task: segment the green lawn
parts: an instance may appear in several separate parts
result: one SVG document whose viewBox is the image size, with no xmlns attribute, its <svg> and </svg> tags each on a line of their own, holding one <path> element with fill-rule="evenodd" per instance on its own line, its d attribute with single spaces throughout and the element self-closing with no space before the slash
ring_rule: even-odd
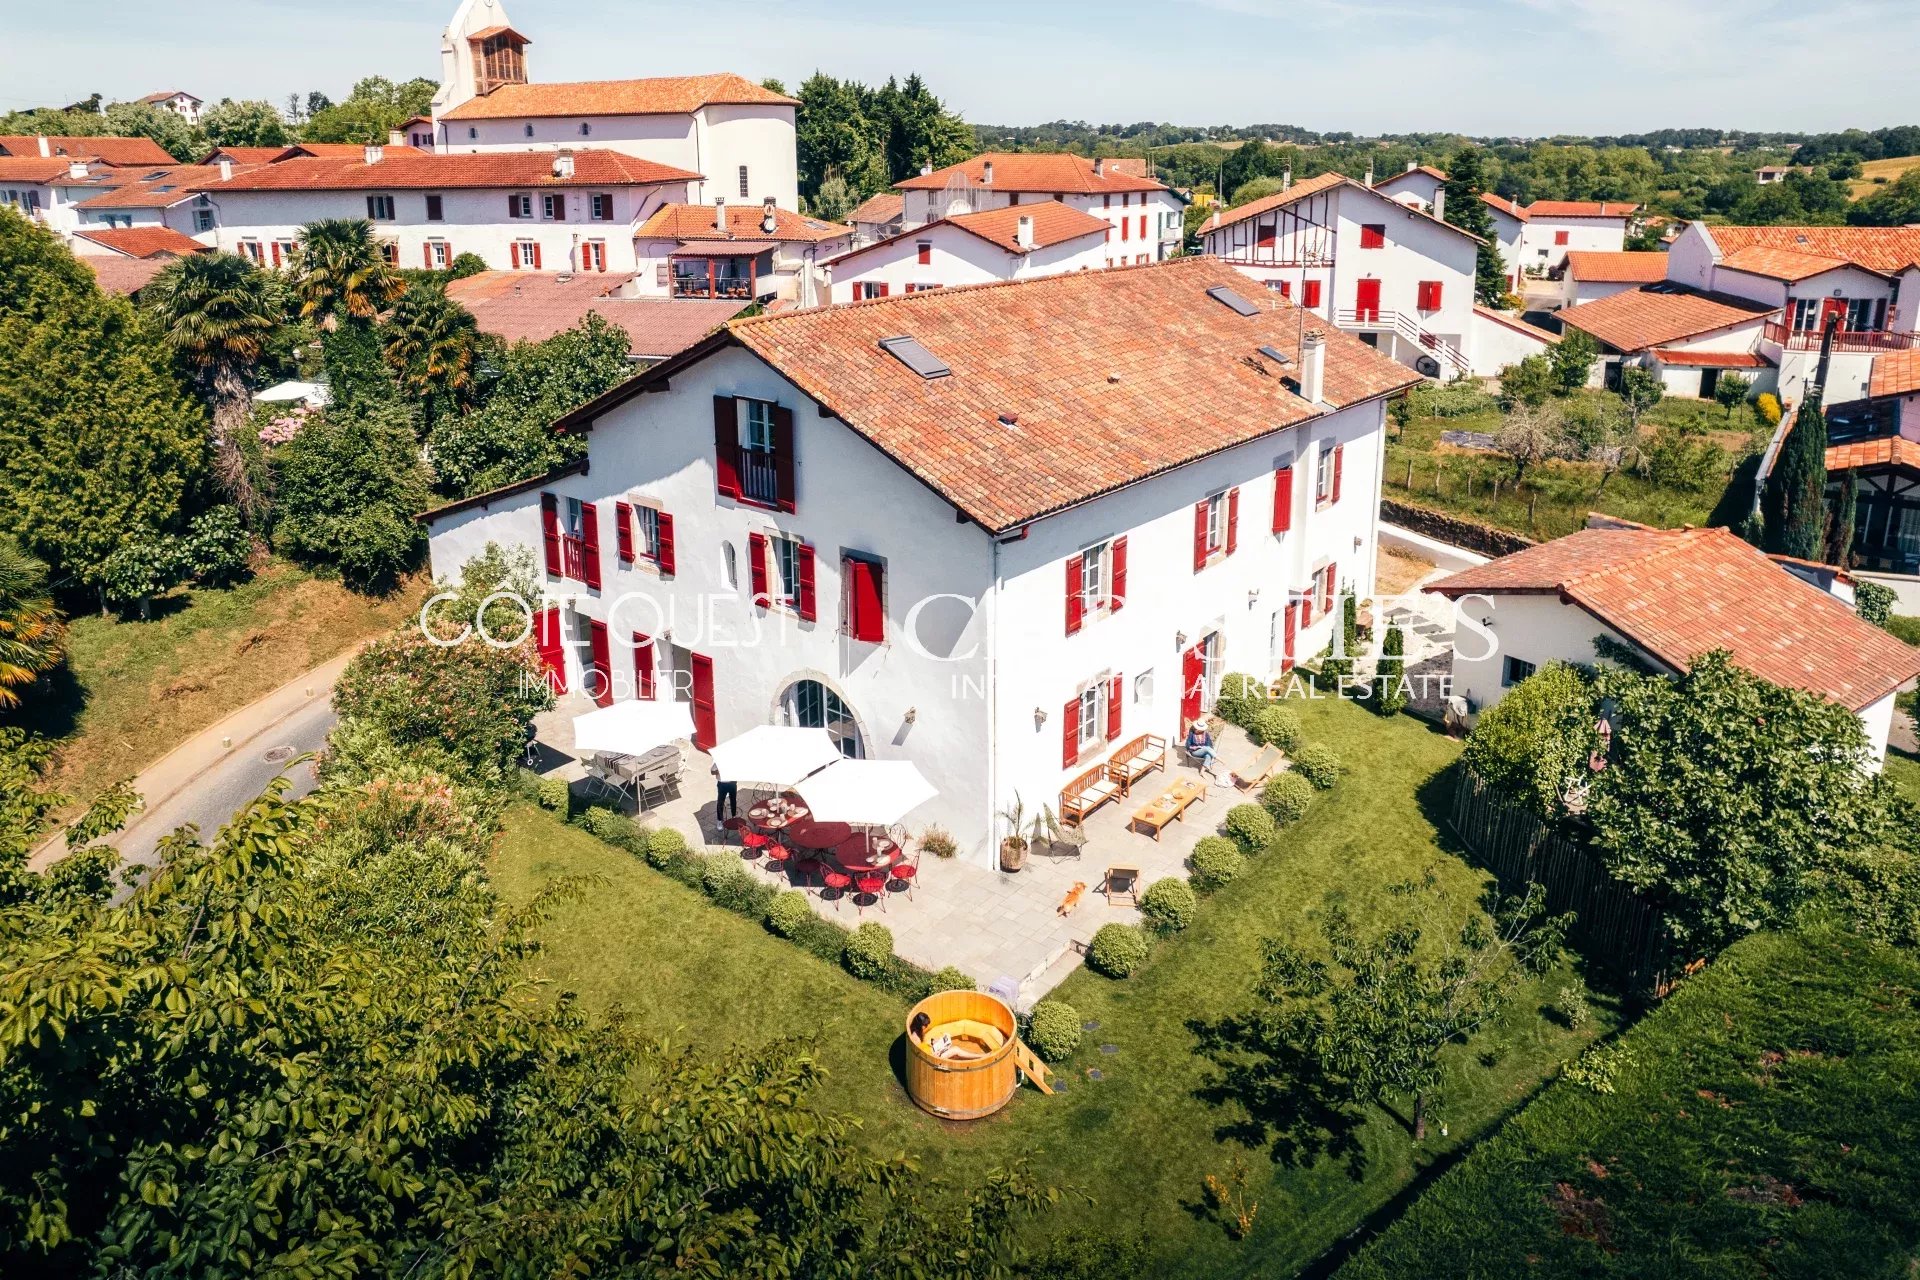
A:
<svg viewBox="0 0 1920 1280">
<path fill-rule="evenodd" d="M 530 809 L 517 809 L 497 860 L 497 882 L 516 899 L 555 873 L 593 871 L 607 883 L 549 926 L 548 972 L 598 1005 L 619 1000 L 652 1028 L 712 1044 L 784 1034 L 813 1035 L 831 1076 L 823 1102 L 861 1114 L 870 1137 L 885 1150 L 905 1149 L 956 1178 L 1024 1156 L 1057 1185 L 1081 1188 L 1093 1202 L 1069 1201 L 1047 1225 L 1145 1231 L 1160 1260 L 1158 1274 L 1183 1276 L 1288 1275 L 1310 1262 L 1393 1198 L 1421 1170 L 1458 1149 L 1527 1099 L 1558 1065 L 1613 1023 L 1608 1008 L 1578 1034 L 1542 1017 L 1541 1005 L 1569 975 L 1553 974 L 1530 990 L 1501 1028 L 1450 1054 L 1448 1092 L 1428 1141 L 1416 1149 L 1401 1119 L 1378 1113 L 1362 1129 L 1365 1174 L 1356 1181 L 1331 1164 L 1295 1170 L 1214 1136 L 1241 1115 L 1195 1096 L 1209 1074 L 1187 1023 L 1245 1008 L 1265 936 L 1318 941 L 1312 913 L 1329 891 L 1341 892 L 1361 919 L 1378 918 L 1389 885 L 1432 868 L 1461 908 L 1477 899 L 1489 879 L 1454 855 L 1421 802 L 1422 788 L 1457 755 L 1457 744 L 1410 719 L 1384 720 L 1331 700 L 1302 706 L 1307 736 L 1340 750 L 1350 772 L 1245 878 L 1204 905 L 1198 922 L 1126 983 L 1079 971 L 1054 994 L 1100 1025 L 1060 1074 L 1070 1091 L 1051 1099 L 1026 1090 L 1001 1115 L 970 1125 L 946 1125 L 919 1114 L 904 1100 L 888 1060 L 904 1008 L 645 867 Z M 1199 1209 L 1206 1174 L 1226 1175 L 1237 1157 L 1251 1167 L 1250 1194 L 1260 1205 L 1252 1237 L 1237 1243 Z"/>
<path fill-rule="evenodd" d="M 1611 1095 L 1560 1081 L 1459 1166 L 1441 1178 L 1402 1219 L 1338 1273 L 1342 1280 L 1539 1277 L 1779 1277 L 1788 1280 L 1858 1277 L 1911 1278 L 1920 1267 L 1920 1216 L 1913 1191 L 1920 1182 L 1920 963 L 1913 955 L 1833 929 L 1799 935 L 1757 935 L 1737 943 L 1618 1041 L 1635 1061 L 1617 1072 Z"/>
</svg>

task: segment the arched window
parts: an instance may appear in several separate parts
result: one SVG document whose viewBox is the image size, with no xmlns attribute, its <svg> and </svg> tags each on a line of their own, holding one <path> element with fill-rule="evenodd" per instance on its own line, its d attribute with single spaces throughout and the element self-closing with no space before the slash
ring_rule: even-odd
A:
<svg viewBox="0 0 1920 1280">
<path fill-rule="evenodd" d="M 738 562 L 736 548 L 731 542 L 723 542 L 723 566 L 725 583 L 728 589 L 737 593 L 739 589 Z"/>
<path fill-rule="evenodd" d="M 850 710 L 835 692 L 816 680 L 800 680 L 791 685 L 781 697 L 781 712 L 784 722 L 793 726 L 826 728 L 844 756 L 851 758 L 862 758 L 864 750 L 858 727 Z"/>
<path fill-rule="evenodd" d="M 531 122 L 524 124 L 524 136 L 530 138 L 534 137 L 535 131 L 534 126 Z"/>
</svg>

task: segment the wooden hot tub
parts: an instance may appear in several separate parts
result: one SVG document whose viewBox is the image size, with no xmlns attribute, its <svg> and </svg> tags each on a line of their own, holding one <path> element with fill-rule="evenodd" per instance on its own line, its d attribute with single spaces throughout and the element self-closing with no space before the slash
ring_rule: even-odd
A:
<svg viewBox="0 0 1920 1280">
<path fill-rule="evenodd" d="M 1018 1085 L 1016 1060 L 1017 1028 L 1013 1011 L 995 996 L 975 991 L 949 991 L 933 994 L 915 1005 L 907 1017 L 905 1069 L 907 1092 L 922 1109 L 946 1119 L 963 1120 L 980 1118 L 998 1111 L 1010 1100 Z M 952 1041 L 954 1053 L 944 1057 L 935 1054 L 931 1044 L 944 1034 Z M 925 1013 L 930 1022 L 924 1039 L 913 1035 L 915 1017 Z"/>
</svg>

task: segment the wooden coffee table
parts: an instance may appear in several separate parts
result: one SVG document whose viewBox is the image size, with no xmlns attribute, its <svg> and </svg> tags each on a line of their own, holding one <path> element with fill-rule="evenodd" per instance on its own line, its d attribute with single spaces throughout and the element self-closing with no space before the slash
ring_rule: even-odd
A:
<svg viewBox="0 0 1920 1280">
<path fill-rule="evenodd" d="M 1131 825 L 1148 827 L 1157 843 L 1162 829 L 1167 823 L 1177 819 L 1183 820 L 1185 809 L 1206 798 L 1207 789 L 1204 783 L 1182 777 L 1161 791 L 1148 803 L 1136 811 L 1131 820 Z"/>
</svg>

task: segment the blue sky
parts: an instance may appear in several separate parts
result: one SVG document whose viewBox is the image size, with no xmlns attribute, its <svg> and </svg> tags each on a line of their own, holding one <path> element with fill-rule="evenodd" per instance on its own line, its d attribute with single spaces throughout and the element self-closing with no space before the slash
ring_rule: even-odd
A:
<svg viewBox="0 0 1920 1280">
<path fill-rule="evenodd" d="M 1920 42 L 1920 5 L 1908 0 L 1782 3 L 1774 0 L 1012 0 L 888 7 L 809 0 L 506 0 L 515 25 L 530 36 L 533 79 L 566 80 L 726 70 L 796 83 L 814 69 L 871 81 L 915 70 L 971 120 L 996 123 L 1165 120 L 1188 124 L 1278 122 L 1361 132 L 1429 130 L 1483 134 L 1618 133 L 1670 125 L 1817 130 L 1920 122 L 1920 80 L 1911 70 Z M 113 100 L 176 87 L 207 97 L 270 97 L 317 88 L 337 97 L 361 74 L 437 77 L 437 40 L 454 0 L 203 0 L 186 7 L 147 0 L 106 9 L 94 34 L 70 7 L 20 2 L 0 53 L 0 108 L 64 102 L 98 91 Z"/>
</svg>

